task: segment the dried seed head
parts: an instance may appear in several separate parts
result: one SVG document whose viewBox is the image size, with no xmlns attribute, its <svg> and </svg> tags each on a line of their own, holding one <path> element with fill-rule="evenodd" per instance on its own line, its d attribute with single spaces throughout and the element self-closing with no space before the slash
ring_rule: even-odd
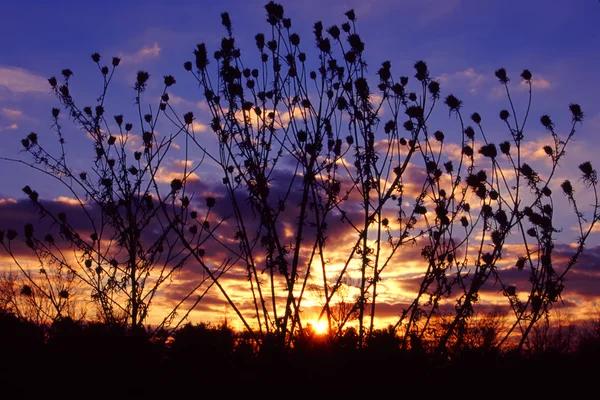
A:
<svg viewBox="0 0 600 400">
<path fill-rule="evenodd" d="M 228 13 L 226 12 L 225 12 L 221 14 L 221 21 L 222 25 L 226 28 L 229 33 L 231 33 L 232 27 L 231 21 Z"/>
<path fill-rule="evenodd" d="M 164 82 L 165 86 L 169 87 L 175 84 L 176 82 L 175 78 L 171 75 L 166 75 L 168 76 L 164 76 Z"/>
<path fill-rule="evenodd" d="M 521 74 L 521 78 L 525 80 L 526 81 L 530 81 L 532 78 L 532 74 L 529 70 L 525 69 Z"/>
<path fill-rule="evenodd" d="M 572 185 L 569 180 L 565 180 L 561 185 L 561 187 L 566 195 L 570 196 L 574 193 Z"/>
<path fill-rule="evenodd" d="M 182 181 L 179 179 L 173 179 L 170 185 L 173 192 L 178 191 L 182 189 L 183 185 Z"/>
<path fill-rule="evenodd" d="M 568 106 L 572 114 L 573 118 L 573 122 L 581 122 L 583 119 L 584 115 L 582 111 L 580 106 L 577 104 L 572 103 Z"/>
<path fill-rule="evenodd" d="M 465 145 L 462 150 L 462 152 L 465 156 L 470 157 L 472 157 L 474 153 L 473 148 L 470 146 L 469 145 Z"/>
<path fill-rule="evenodd" d="M 527 260 L 527 258 L 525 257 L 519 257 L 515 265 L 518 270 L 521 271 L 524 269 L 525 264 Z"/>
<path fill-rule="evenodd" d="M 195 64 L 197 69 L 201 71 L 205 69 L 209 63 L 207 55 L 206 47 L 205 43 L 201 43 L 197 45 L 197 48 L 192 52 L 195 56 Z M 187 69 L 187 63 L 185 63 L 183 67 Z"/>
<path fill-rule="evenodd" d="M 134 87 L 136 91 L 142 92 L 145 90 L 149 76 L 150 76 L 148 72 L 142 71 L 141 70 L 137 72 L 135 87 L 134 85 Z"/>
<path fill-rule="evenodd" d="M 584 180 L 592 182 L 596 180 L 596 172 L 592 166 L 591 162 L 587 161 L 579 165 L 579 168 L 583 175 Z"/>
<path fill-rule="evenodd" d="M 327 33 L 329 33 L 334 40 L 338 40 L 340 36 L 340 29 L 336 26 L 338 25 L 334 25 L 327 29 Z"/>
<path fill-rule="evenodd" d="M 428 86 L 428 89 L 433 98 L 437 99 L 439 98 L 440 88 L 440 83 L 436 81 L 431 81 Z"/>
<path fill-rule="evenodd" d="M 479 153 L 486 157 L 494 159 L 497 155 L 496 145 L 492 143 L 488 143 L 490 144 L 485 145 L 480 148 Z"/>
<path fill-rule="evenodd" d="M 446 97 L 444 103 L 449 107 L 450 111 L 458 111 L 462 105 L 462 101 L 461 101 L 453 95 L 451 93 L 450 95 Z"/>
<path fill-rule="evenodd" d="M 474 129 L 471 126 L 467 126 L 464 131 L 465 134 L 467 138 L 472 139 L 474 139 L 475 133 Z"/>
<path fill-rule="evenodd" d="M 416 71 L 415 78 L 421 82 L 429 78 L 429 72 L 427 66 L 427 65 L 424 61 L 420 60 L 421 61 L 417 61 L 414 65 L 414 67 Z"/>
<path fill-rule="evenodd" d="M 503 68 L 501 68 L 495 71 L 495 75 L 499 80 L 502 84 L 507 84 L 510 80 L 507 75 L 507 73 L 505 69 Z"/>
</svg>

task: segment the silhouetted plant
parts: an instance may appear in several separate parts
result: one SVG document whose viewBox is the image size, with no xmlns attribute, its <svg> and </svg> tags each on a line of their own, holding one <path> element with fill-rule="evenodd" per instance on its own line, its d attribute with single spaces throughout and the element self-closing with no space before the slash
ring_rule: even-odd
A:
<svg viewBox="0 0 600 400">
<path fill-rule="evenodd" d="M 547 114 L 539 118 L 550 143 L 542 148 L 549 160 L 546 170 L 536 170 L 527 160 L 523 148 L 530 138 L 524 128 L 530 119 L 532 72 L 523 70 L 520 80 L 529 91 L 525 110 L 515 109 L 506 69 L 500 68 L 494 74 L 506 92 L 508 107 L 497 114 L 507 132 L 504 138 L 485 132 L 484 116 L 476 112 L 464 115 L 463 102 L 451 93 L 442 97 L 442 88 L 424 61 L 416 61 L 411 77 L 394 75 L 390 61 L 382 62 L 373 79 L 367 70 L 366 47 L 357 30 L 357 15 L 350 9 L 341 27 L 314 23 L 315 52 L 311 55 L 279 3 L 266 4 L 268 34 L 256 34 L 255 61 L 248 61 L 237 46 L 229 14 L 220 15 L 226 34 L 215 52 L 200 42 L 193 51 L 194 59 L 182 64 L 198 85 L 208 108 L 213 141 L 195 131 L 195 114 L 177 112 L 169 100 L 169 89 L 177 80 L 167 75 L 155 113 L 142 113 L 142 96 L 151 77 L 140 70 L 135 83 L 142 151 L 132 152 L 127 146 L 134 128 L 118 115 L 109 124 L 103 105 L 118 59 L 113 59 L 112 68 L 101 68 L 99 54 L 91 56 L 103 75 L 104 88 L 95 108 L 76 106 L 69 89 L 72 71 L 63 70 L 64 84 L 52 77 L 49 83 L 75 123 L 94 139 L 93 172 L 75 171 L 68 166 L 58 108 L 51 111 L 60 146 L 58 156 L 46 151 L 39 136 L 32 133 L 21 141 L 32 160 L 21 161 L 60 181 L 74 195 L 89 226 L 81 233 L 66 215 L 50 208 L 31 187 L 23 188 L 37 209 L 75 250 L 71 258 L 59 252 L 53 235 L 38 240 L 32 226 L 26 225 L 24 239 L 43 265 L 67 269 L 91 289 L 106 321 L 123 321 L 137 329 L 143 325 L 153 298 L 186 262 L 198 265 L 205 275 L 178 304 L 159 329 L 173 320 L 184 303 L 193 303 L 173 327 L 177 329 L 210 290 L 220 292 L 263 355 L 284 351 L 306 340 L 309 317 L 303 313 L 310 298 L 321 304 L 317 317 L 327 319 L 330 340 L 353 341 L 360 347 L 390 341 L 400 349 L 429 350 L 442 358 L 466 347 L 497 348 L 516 337 L 519 349 L 527 345 L 532 328 L 560 301 L 566 276 L 576 263 L 600 215 L 598 200 L 584 214 L 571 181 L 560 184 L 579 226 L 579 242 L 566 265 L 555 263 L 555 196 L 550 186 L 584 115 L 579 105 L 570 103 L 571 121 L 564 135 Z M 387 274 L 403 272 L 403 253 L 411 255 L 417 245 L 425 268 L 412 298 L 398 313 L 397 321 L 387 331 L 377 331 L 379 286 Z M 511 324 L 500 335 L 500 321 L 477 326 L 476 305 L 492 282 L 500 289 L 512 311 Z M 202 154 L 176 178 L 166 187 L 157 183 L 157 170 L 177 138 L 188 153 Z M 197 199 L 189 176 L 201 166 L 215 168 L 222 174 L 218 195 Z M 597 173 L 589 161 L 579 165 L 583 185 L 597 196 Z M 247 300 L 224 283 L 244 273 L 252 308 L 243 305 Z M 430 117 L 439 105 L 457 122 L 442 131 Z M 529 276 L 528 287 L 516 287 L 504 277 L 515 268 Z M 173 134 L 158 138 L 155 129 L 158 118 L 168 118 L 176 128 Z M 11 248 L 17 232 L 7 231 L 0 236 L 0 244 L 18 262 Z M 506 244 L 522 245 L 512 267 L 501 264 L 507 257 Z M 454 305 L 453 313 L 437 323 L 443 305 Z M 334 229 L 344 225 L 344 242 Z M 195 328 L 186 325 L 180 336 Z"/>
<path fill-rule="evenodd" d="M 293 337 L 295 330 L 302 329 L 301 307 L 308 281 L 320 275 L 325 314 L 332 330 L 341 331 L 346 321 L 333 327 L 331 311 L 333 299 L 343 280 L 352 277 L 358 280 L 354 304 L 345 317 L 357 314 L 360 341 L 373 330 L 376 316 L 377 285 L 386 269 L 402 268 L 398 261 L 406 244 L 419 243 L 427 268 L 414 301 L 402 311 L 395 329 L 401 328 L 405 339 L 417 330 L 421 336 L 441 303 L 456 293 L 456 314 L 438 344 L 438 352 L 445 352 L 449 339 L 464 329 L 489 277 L 500 285 L 515 314 L 515 325 L 505 332 L 507 338 L 518 328 L 522 346 L 532 326 L 559 300 L 565 275 L 575 262 L 597 216 L 597 205 L 585 229 L 568 181 L 562 185 L 581 227 L 581 247 L 575 251 L 569 266 L 552 267 L 554 235 L 552 195 L 549 185 L 583 115 L 580 106 L 571 103 L 572 125 L 565 138 L 558 135 L 549 116 L 541 117 L 542 125 L 548 129 L 553 145 L 545 149 L 552 163 L 545 176 L 533 169 L 520 155 L 526 139 L 524 128 L 529 116 L 529 105 L 520 120 L 513 104 L 506 69 L 497 69 L 496 76 L 507 92 L 510 109 L 499 112 L 508 132 L 507 139 L 497 145 L 487 138 L 480 114 L 471 114 L 472 127 L 463 118 L 462 101 L 450 94 L 443 100 L 451 115 L 458 117 L 463 152 L 447 158 L 445 133 L 429 128 L 429 119 L 442 91 L 423 60 L 415 63 L 416 91 L 411 93 L 407 76 L 394 80 L 390 62 L 383 62 L 378 72 L 377 92 L 369 85 L 364 57 L 365 46 L 357 32 L 355 14 L 343 26 L 343 33 L 335 26 L 325 30 L 321 21 L 313 25 L 318 59 L 309 59 L 280 6 L 271 2 L 266 7 L 271 34 L 257 34 L 256 40 L 260 61 L 254 70 L 245 63 L 229 29 L 214 57 L 216 74 L 212 75 L 208 52 L 204 44 L 197 45 L 195 63 L 187 62 L 184 66 L 198 81 L 212 115 L 211 127 L 220 148 L 213 158 L 223 170 L 223 181 L 235 214 L 240 250 L 254 299 L 257 329 Z M 528 267 L 532 281 L 526 301 L 521 300 L 515 287 L 505 283 L 498 265 L 507 237 L 518 232 L 524 246 L 524 256 L 515 262 Z M 326 265 L 336 249 L 329 248 L 328 228 L 340 220 L 357 234 L 340 272 Z M 414 201 L 407 207 L 407 176 L 412 169 L 426 174 Z M 585 183 L 595 191 L 597 175 L 589 162 L 580 166 Z M 292 245 L 285 245 L 284 222 L 293 220 Z M 526 70 L 520 75 L 531 96 L 531 72 Z M 277 172 L 282 164 L 294 171 L 284 181 Z M 254 214 L 247 213 L 239 204 L 243 197 L 249 201 Z M 378 114 L 385 106 L 391 119 L 384 123 Z M 268 271 L 269 283 L 262 286 L 259 271 Z M 285 287 L 286 296 L 278 296 L 275 288 Z M 205 145 L 195 141 L 203 152 L 211 152 Z M 257 265 L 260 244 L 262 264 Z M 482 161 L 475 163 L 477 153 Z"/>
<path fill-rule="evenodd" d="M 54 277 L 66 276 L 86 285 L 98 312 L 96 317 L 110 324 L 123 323 L 138 331 L 142 327 L 158 288 L 169 282 L 189 257 L 176 247 L 178 241 L 172 225 L 164 215 L 170 213 L 176 216 L 182 206 L 175 202 L 177 192 L 191 171 L 185 171 L 181 178 L 172 180 L 170 190 L 159 191 L 158 175 L 164 158 L 178 133 L 160 138 L 155 131 L 159 112 L 146 114 L 142 111 L 143 95 L 150 75 L 142 70 L 138 72 L 135 84 L 138 124 L 126 123 L 122 115 L 108 116 L 105 111 L 105 102 L 109 86 L 120 62 L 119 58 L 112 58 L 111 67 L 102 66 L 100 54 L 94 53 L 91 59 L 97 66 L 102 77 L 101 93 L 94 106 L 80 106 L 71 93 L 70 86 L 73 75 L 72 70 L 62 70 L 63 82 L 53 77 L 48 80 L 51 88 L 75 125 L 87 134 L 92 141 L 92 154 L 84 168 L 72 162 L 67 154 L 68 144 L 63 133 L 60 108 L 53 108 L 51 114 L 58 147 L 51 146 L 48 135 L 39 136 L 32 132 L 21 141 L 24 150 L 31 159 L 11 161 L 23 163 L 55 180 L 69 193 L 75 205 L 70 215 L 52 202 L 44 201 L 31 186 L 24 186 L 23 190 L 42 219 L 36 228 L 30 223 L 25 224 L 23 238 L 39 266 L 40 279 L 34 278 L 34 273 L 21 264 L 13 249 L 17 232 L 12 230 L 0 233 L 0 244 L 13 259 L 25 279 L 24 285 L 34 294 L 40 293 L 53 304 L 59 318 L 62 314 L 62 304 L 72 295 L 63 283 L 65 278 L 55 279 L 48 278 L 52 273 Z M 165 89 L 174 83 L 173 77 L 165 77 Z M 138 149 L 131 144 L 141 138 Z"/>
<path fill-rule="evenodd" d="M 538 353 L 549 352 L 555 352 L 565 354 L 572 353 L 578 346 L 581 333 L 580 329 L 575 322 L 555 312 L 552 318 L 546 318 L 542 321 L 534 326 L 530 335 L 530 339 L 531 350 Z"/>
<path fill-rule="evenodd" d="M 11 270 L 0 274 L 0 309 L 21 319 L 32 322 L 40 326 L 46 325 L 65 317 L 80 320 L 86 317 L 87 310 L 86 303 L 81 295 L 81 285 L 74 275 L 65 270 L 35 271 L 22 271 L 18 273 Z"/>
</svg>

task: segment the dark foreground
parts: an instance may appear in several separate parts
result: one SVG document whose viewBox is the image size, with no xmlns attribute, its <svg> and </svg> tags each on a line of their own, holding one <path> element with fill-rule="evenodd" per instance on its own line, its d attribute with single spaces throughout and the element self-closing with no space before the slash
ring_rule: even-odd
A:
<svg viewBox="0 0 600 400">
<path fill-rule="evenodd" d="M 551 399 L 600 398 L 600 341 L 589 340 L 573 352 L 543 351 L 530 354 L 478 349 L 466 349 L 448 359 L 435 358 L 422 349 L 401 351 L 393 337 L 380 336 L 362 350 L 357 350 L 354 342 L 347 338 L 332 342 L 322 337 L 308 337 L 297 342 L 292 350 L 282 350 L 274 341 L 265 343 L 258 351 L 248 339 L 225 327 L 186 326 L 165 342 L 160 336 L 132 335 L 124 330 L 99 324 L 83 325 L 68 321 L 46 329 L 4 315 L 0 320 L 0 399 L 202 399 L 206 398 L 319 399 L 357 398 L 482 399 Z"/>
</svg>

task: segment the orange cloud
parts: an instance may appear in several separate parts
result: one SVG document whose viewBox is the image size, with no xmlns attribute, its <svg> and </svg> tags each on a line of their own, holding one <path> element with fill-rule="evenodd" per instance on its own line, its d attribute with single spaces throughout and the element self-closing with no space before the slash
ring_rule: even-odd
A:
<svg viewBox="0 0 600 400">
<path fill-rule="evenodd" d="M 15 130 L 19 128 L 18 124 L 14 123 L 12 124 L 4 127 L 0 127 L 0 131 L 4 131 Z"/>
<path fill-rule="evenodd" d="M 160 183 L 171 183 L 175 179 L 183 179 L 183 171 L 177 171 L 169 170 L 164 167 L 160 167 L 157 172 L 155 176 L 155 180 Z M 197 174 L 192 172 L 186 177 L 187 181 L 196 180 L 200 179 Z"/>
<path fill-rule="evenodd" d="M 162 50 L 158 43 L 154 42 L 152 45 L 143 47 L 134 53 L 133 54 L 121 53 L 119 55 L 123 63 L 129 63 L 133 64 L 138 63 L 149 58 L 155 58 L 159 56 Z"/>
<path fill-rule="evenodd" d="M 69 205 L 76 206 L 78 206 L 86 203 L 82 200 L 80 200 L 73 198 L 65 196 L 60 196 L 52 201 L 60 203 L 65 203 Z"/>
<path fill-rule="evenodd" d="M 194 132 L 203 132 L 207 130 L 207 125 L 200 123 L 194 120 L 191 127 Z"/>
</svg>

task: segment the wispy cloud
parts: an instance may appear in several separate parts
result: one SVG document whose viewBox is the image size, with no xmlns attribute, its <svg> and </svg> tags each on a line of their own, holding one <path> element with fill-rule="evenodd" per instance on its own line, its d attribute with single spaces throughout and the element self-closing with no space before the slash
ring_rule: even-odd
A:
<svg viewBox="0 0 600 400">
<path fill-rule="evenodd" d="M 488 73 L 482 73 L 473 68 L 467 68 L 467 69 L 450 73 L 445 73 L 435 78 L 442 84 L 442 87 L 459 88 L 466 88 L 469 94 L 475 94 L 483 92 L 487 92 L 494 99 L 506 97 L 506 90 L 504 86 L 497 83 L 492 74 Z M 547 78 L 539 75 L 532 77 L 531 84 L 533 89 L 537 91 L 545 91 L 553 88 L 554 84 Z M 529 87 L 526 81 L 522 80 L 518 76 L 509 82 L 509 90 L 527 91 Z"/>
<path fill-rule="evenodd" d="M 203 110 L 207 110 L 209 109 L 208 105 L 205 100 L 196 101 L 194 100 L 189 100 L 185 98 L 176 95 L 172 93 L 169 93 L 169 104 L 172 106 L 179 106 L 179 105 L 183 106 L 194 107 Z"/>
<path fill-rule="evenodd" d="M 83 201 L 73 198 L 65 196 L 60 196 L 57 198 L 53 199 L 53 201 L 59 203 L 63 203 L 74 206 L 79 206 L 86 203 L 83 202 Z"/>
<path fill-rule="evenodd" d="M 532 89 L 536 91 L 544 91 L 552 89 L 555 85 L 548 80 L 542 76 L 538 75 L 532 78 L 531 83 Z M 520 77 L 516 77 L 508 83 L 509 89 L 510 90 L 526 91 L 530 88 L 526 81 L 522 80 Z M 493 87 L 490 95 L 494 98 L 502 98 L 506 96 L 506 90 L 504 85 L 497 84 Z"/>
<path fill-rule="evenodd" d="M 1 125 L 0 128 L 0 132 L 5 131 L 15 130 L 19 128 L 19 126 L 15 123 L 12 124 L 7 126 L 2 127 Z"/>
<path fill-rule="evenodd" d="M 23 114 L 20 110 L 7 108 L 3 108 L 1 111 L 2 115 L 10 119 L 19 119 L 23 118 Z"/>
<path fill-rule="evenodd" d="M 532 86 L 534 89 L 543 90 L 549 89 L 553 86 L 550 82 L 550 81 L 540 76 L 534 76 L 531 81 Z M 526 81 L 522 80 L 521 79 L 520 86 L 520 87 L 524 88 L 528 88 L 528 85 Z"/>
<path fill-rule="evenodd" d="M 158 43 L 156 41 L 151 45 L 145 46 L 140 49 L 132 54 L 120 53 L 119 57 L 123 63 L 127 63 L 134 64 L 150 58 L 155 58 L 159 56 L 162 50 Z"/>
<path fill-rule="evenodd" d="M 475 94 L 488 79 L 485 75 L 477 71 L 473 68 L 469 68 L 463 71 L 459 71 L 452 73 L 445 73 L 435 78 L 443 85 L 447 85 L 451 87 L 466 87 L 469 93 Z"/>
<path fill-rule="evenodd" d="M 50 91 L 47 79 L 23 68 L 8 66 L 4 66 L 0 65 L 0 86 L 6 87 L 10 92 L 17 93 L 46 92 Z"/>
<path fill-rule="evenodd" d="M 203 132 L 207 130 L 207 125 L 200 123 L 196 121 L 193 121 L 192 126 L 192 130 L 195 132 Z"/>
<path fill-rule="evenodd" d="M 173 179 L 184 179 L 183 171 L 180 170 L 176 171 L 167 169 L 163 167 L 160 167 L 154 177 L 157 182 L 162 183 L 171 183 Z M 197 174 L 192 172 L 187 174 L 189 174 L 186 179 L 187 181 L 196 180 L 200 179 Z"/>
</svg>

